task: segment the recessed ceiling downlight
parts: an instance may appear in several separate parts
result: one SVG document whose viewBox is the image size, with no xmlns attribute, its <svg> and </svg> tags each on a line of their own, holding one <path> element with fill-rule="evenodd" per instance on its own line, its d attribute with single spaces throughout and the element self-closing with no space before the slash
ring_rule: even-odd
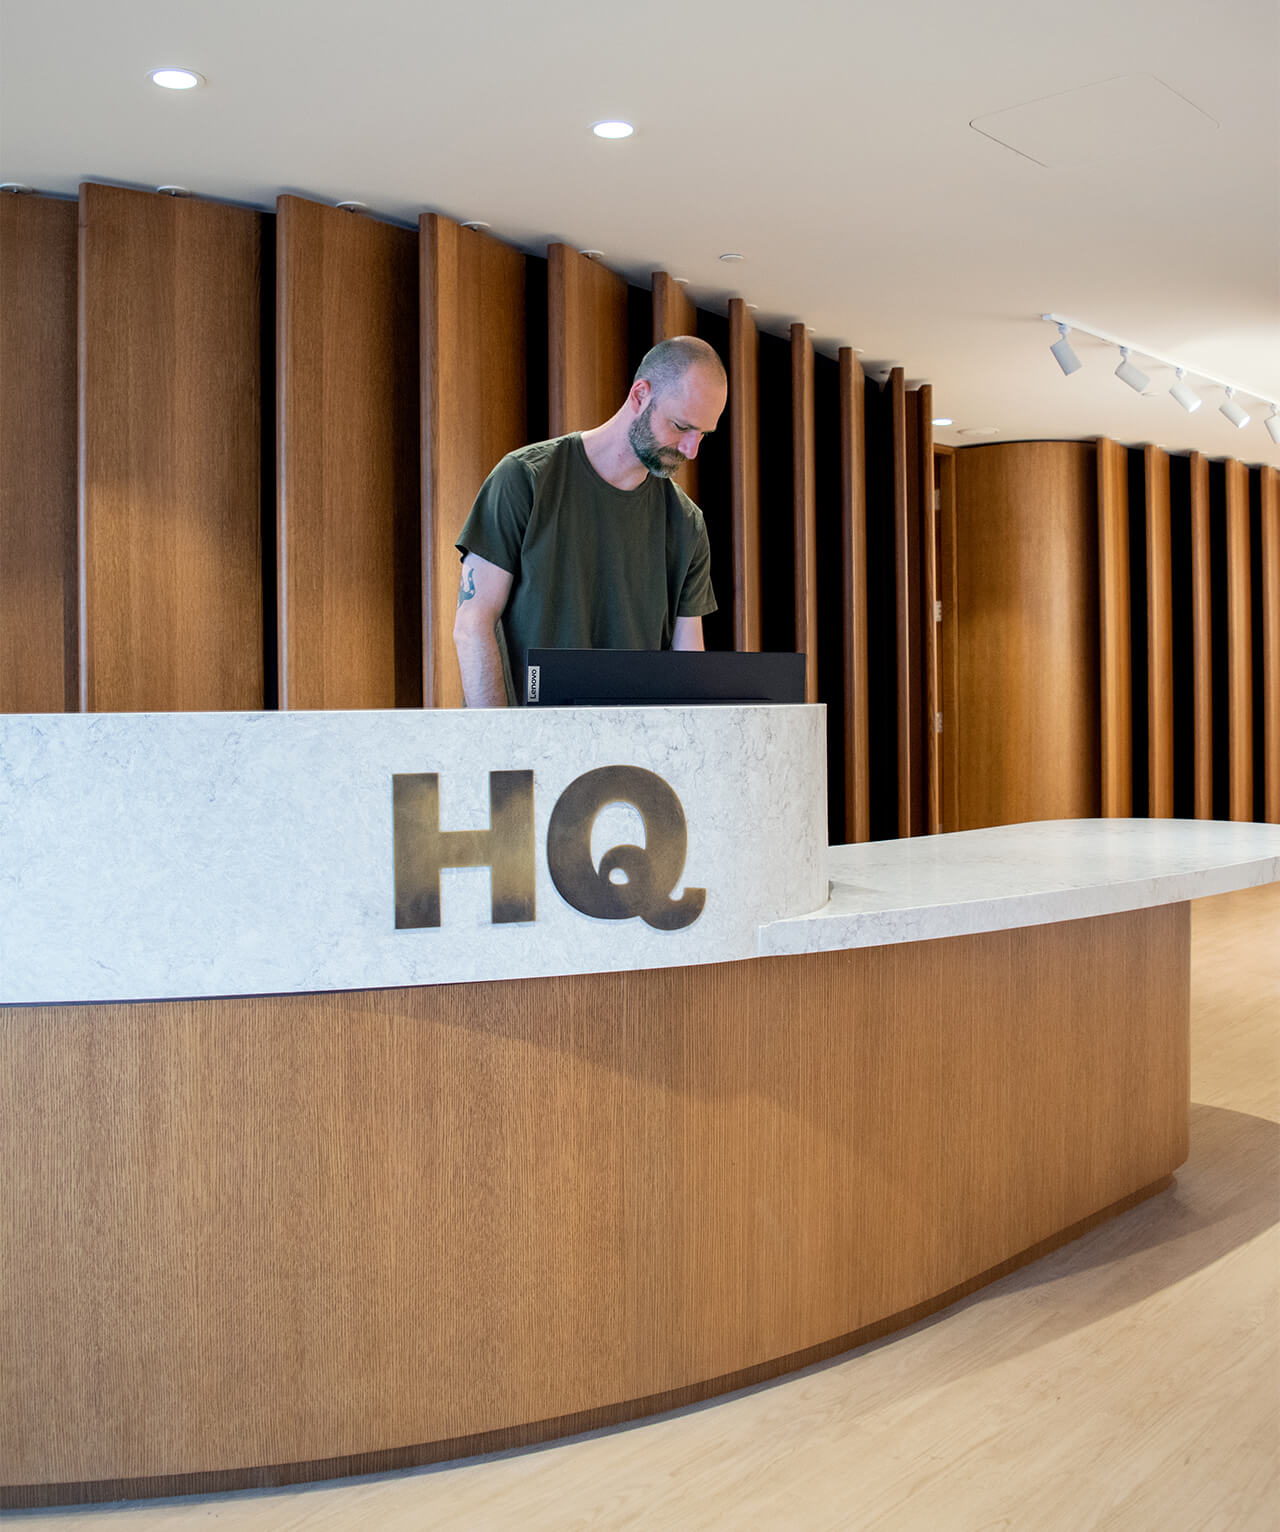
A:
<svg viewBox="0 0 1280 1532">
<path fill-rule="evenodd" d="M 945 427 L 953 425 L 953 418 L 947 417 L 932 418 L 931 424 L 935 427 Z"/>
<path fill-rule="evenodd" d="M 147 77 L 156 85 L 169 90 L 188 90 L 205 83 L 203 76 L 194 71 L 178 68 L 167 67 L 152 70 Z"/>
<path fill-rule="evenodd" d="M 622 139 L 631 136 L 635 130 L 633 125 L 625 121 L 619 120 L 605 120 L 592 123 L 592 131 L 596 136 L 607 139 Z"/>
</svg>

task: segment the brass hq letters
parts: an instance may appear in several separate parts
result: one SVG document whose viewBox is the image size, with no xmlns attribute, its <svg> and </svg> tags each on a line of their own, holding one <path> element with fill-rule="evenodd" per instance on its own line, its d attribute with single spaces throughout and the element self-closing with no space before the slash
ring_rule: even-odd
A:
<svg viewBox="0 0 1280 1532">
<path fill-rule="evenodd" d="M 616 765 L 588 771 L 569 785 L 554 807 L 548 827 L 546 853 L 552 881 L 564 900 L 584 915 L 612 921 L 638 917 L 656 930 L 675 931 L 697 920 L 705 904 L 705 889 L 686 888 L 679 898 L 670 897 L 683 870 L 687 848 L 687 825 L 679 797 L 660 776 L 641 767 Z M 533 921 L 536 917 L 533 773 L 529 771 L 489 772 L 490 828 L 442 831 L 439 813 L 439 776 L 435 772 L 393 775 L 393 825 L 396 929 L 438 927 L 441 923 L 440 874 L 445 867 L 490 866 L 491 918 L 494 924 Z M 608 803 L 627 803 L 636 809 L 644 825 L 645 846 L 622 844 L 605 853 L 596 867 L 589 842 L 596 817 Z"/>
</svg>

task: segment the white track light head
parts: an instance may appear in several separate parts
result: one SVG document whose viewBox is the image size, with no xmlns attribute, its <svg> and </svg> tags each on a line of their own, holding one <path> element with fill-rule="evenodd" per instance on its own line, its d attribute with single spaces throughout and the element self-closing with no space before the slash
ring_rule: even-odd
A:
<svg viewBox="0 0 1280 1532">
<path fill-rule="evenodd" d="M 1226 387 L 1226 399 L 1220 407 L 1220 412 L 1238 429 L 1242 429 L 1250 422 L 1250 415 L 1236 402 L 1234 397 L 1235 391 L 1233 387 Z"/>
<path fill-rule="evenodd" d="M 1121 347 L 1121 354 L 1122 360 L 1115 370 L 1115 375 L 1137 392 L 1144 392 L 1149 382 L 1149 378 L 1129 360 L 1129 347 Z"/>
<path fill-rule="evenodd" d="M 1280 446 L 1280 413 L 1274 403 L 1271 407 L 1271 414 L 1264 420 L 1264 424 L 1273 442 Z"/>
<path fill-rule="evenodd" d="M 1180 367 L 1176 371 L 1177 382 L 1171 386 L 1169 391 L 1171 395 L 1186 412 L 1192 413 L 1199 409 L 1203 401 L 1197 393 L 1184 381 L 1186 371 Z"/>
<path fill-rule="evenodd" d="M 1060 323 L 1058 327 L 1060 338 L 1050 349 L 1063 374 L 1068 376 L 1081 368 L 1081 363 L 1067 339 L 1068 327 Z"/>
</svg>

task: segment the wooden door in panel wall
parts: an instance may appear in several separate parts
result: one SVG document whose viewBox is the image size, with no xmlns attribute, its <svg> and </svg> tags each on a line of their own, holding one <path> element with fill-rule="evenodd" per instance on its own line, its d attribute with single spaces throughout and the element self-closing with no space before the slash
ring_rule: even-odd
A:
<svg viewBox="0 0 1280 1532">
<path fill-rule="evenodd" d="M 734 648 L 740 651 L 759 651 L 761 644 L 759 358 L 759 334 L 745 300 L 734 298 L 729 303 L 730 346 L 728 415 L 731 440 L 731 476 L 734 588 Z"/>
<path fill-rule="evenodd" d="M 77 259 L 77 203 L 39 196 L 0 194 L 0 383 L 0 611 L 0 713 L 74 711 L 79 703 L 76 461 Z"/>
<path fill-rule="evenodd" d="M 1095 817 L 1099 811 L 1099 732 L 1097 542 L 1094 447 L 1082 442 L 1036 442 L 966 448 L 956 454 L 957 645 L 958 707 L 963 723 L 957 758 L 959 829 L 1045 819 Z"/>
<path fill-rule="evenodd" d="M 697 312 L 683 285 L 666 272 L 655 272 L 652 277 L 653 309 L 653 326 L 652 337 L 654 345 L 673 336 L 697 336 Z M 696 459 L 678 470 L 673 479 L 695 502 L 699 504 L 699 463 Z"/>
<path fill-rule="evenodd" d="M 525 256 L 514 248 L 437 214 L 423 214 L 420 223 L 425 699 L 428 706 L 462 706 L 462 689 L 452 638 L 460 560 L 455 541 L 484 478 L 502 456 L 527 442 Z"/>
<path fill-rule="evenodd" d="M 630 382 L 628 363 L 628 294 L 626 281 L 605 266 L 563 244 L 552 244 L 548 250 L 549 429 L 552 437 L 592 428 L 614 415 L 626 397 Z"/>
<path fill-rule="evenodd" d="M 263 705 L 261 473 L 261 281 L 262 215 L 231 206 L 91 184 L 80 195 L 80 399 L 83 706 L 90 711 L 255 709 Z"/>
<path fill-rule="evenodd" d="M 277 406 L 280 705 L 291 709 L 419 706 L 423 698 L 417 240 L 414 233 L 344 210 L 285 195 L 278 200 Z"/>
</svg>

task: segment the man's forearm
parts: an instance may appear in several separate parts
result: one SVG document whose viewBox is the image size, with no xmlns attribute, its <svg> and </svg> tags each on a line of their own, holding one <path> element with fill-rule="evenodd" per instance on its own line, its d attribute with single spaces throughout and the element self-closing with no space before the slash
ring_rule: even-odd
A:
<svg viewBox="0 0 1280 1532">
<path fill-rule="evenodd" d="M 466 628 L 455 630 L 455 643 L 466 707 L 506 707 L 507 699 L 502 661 L 494 629 Z"/>
</svg>

